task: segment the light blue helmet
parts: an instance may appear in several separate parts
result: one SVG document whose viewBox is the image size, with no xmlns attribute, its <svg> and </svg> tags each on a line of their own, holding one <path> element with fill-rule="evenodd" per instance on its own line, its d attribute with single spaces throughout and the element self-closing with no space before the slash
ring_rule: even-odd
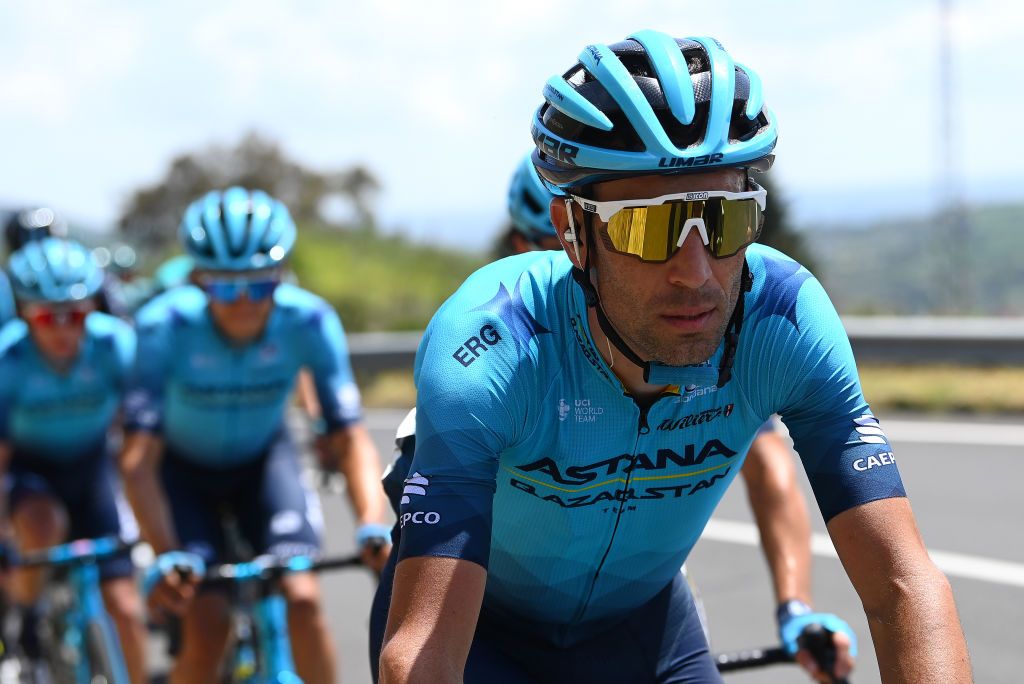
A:
<svg viewBox="0 0 1024 684">
<path fill-rule="evenodd" d="M 550 218 L 549 208 L 550 202 L 554 195 L 551 189 L 539 178 L 528 153 L 518 166 L 510 184 L 508 199 L 508 210 L 514 229 L 532 241 L 545 237 L 553 237 L 557 234 Z"/>
<path fill-rule="evenodd" d="M 192 203 L 186 210 L 179 228 L 179 238 L 187 255 L 191 257 L 197 267 L 216 270 L 246 270 L 268 268 L 281 264 L 291 252 L 296 238 L 296 228 L 286 206 L 263 191 L 233 187 L 223 191 L 212 191 Z"/>
<path fill-rule="evenodd" d="M 750 69 L 737 63 L 715 39 L 705 37 L 676 39 L 659 32 L 644 29 L 613 45 L 592 44 L 579 53 L 579 62 L 566 73 L 549 78 L 543 91 L 545 101 L 534 114 L 532 133 L 536 148 L 532 159 L 540 176 L 557 187 L 565 188 L 639 174 L 700 172 L 720 167 L 742 167 L 767 168 L 778 135 L 774 116 L 765 106 L 760 78 Z"/>
<path fill-rule="evenodd" d="M 39 240 L 30 241 L 11 255 L 7 267 L 12 288 L 17 299 L 21 301 L 70 302 L 83 300 L 96 295 L 103 283 L 103 271 L 94 261 L 90 251 L 77 242 L 50 237 Z"/>
</svg>

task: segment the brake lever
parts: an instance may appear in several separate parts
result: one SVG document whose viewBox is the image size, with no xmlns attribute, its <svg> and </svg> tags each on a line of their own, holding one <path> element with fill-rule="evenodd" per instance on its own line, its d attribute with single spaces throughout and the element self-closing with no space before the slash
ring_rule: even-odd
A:
<svg viewBox="0 0 1024 684">
<path fill-rule="evenodd" d="M 827 674 L 833 684 L 850 684 L 846 678 L 837 678 L 834 674 L 837 654 L 837 650 L 832 639 L 834 632 L 818 624 L 812 624 L 807 626 L 797 640 L 798 645 L 800 649 L 807 649 L 823 672 Z"/>
</svg>

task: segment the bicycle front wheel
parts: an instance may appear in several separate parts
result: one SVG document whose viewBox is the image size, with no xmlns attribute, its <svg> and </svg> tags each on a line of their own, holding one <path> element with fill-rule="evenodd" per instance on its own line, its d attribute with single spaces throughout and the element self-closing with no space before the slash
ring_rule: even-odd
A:
<svg viewBox="0 0 1024 684">
<path fill-rule="evenodd" d="M 85 637 L 85 649 L 89 662 L 89 668 L 90 684 L 127 684 L 127 679 L 124 673 L 123 657 L 118 643 L 110 638 L 106 626 L 98 622 L 92 622 L 88 625 Z"/>
</svg>

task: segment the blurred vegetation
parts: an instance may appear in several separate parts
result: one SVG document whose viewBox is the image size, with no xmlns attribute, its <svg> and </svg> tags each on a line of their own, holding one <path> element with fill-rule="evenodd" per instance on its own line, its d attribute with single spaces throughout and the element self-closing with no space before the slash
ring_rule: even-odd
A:
<svg viewBox="0 0 1024 684">
<path fill-rule="evenodd" d="M 438 307 L 469 274 L 484 263 L 484 257 L 416 244 L 403 237 L 379 234 L 373 201 L 381 186 L 372 173 L 360 164 L 343 170 L 321 171 L 310 168 L 290 157 L 276 142 L 257 133 L 249 133 L 232 146 L 215 145 L 181 154 L 171 161 L 162 179 L 133 193 L 119 221 L 120 237 L 139 247 L 148 264 L 178 252 L 177 227 L 188 204 L 208 191 L 236 185 L 264 190 L 286 204 L 301 231 L 290 263 L 302 286 L 327 299 L 339 312 L 348 331 L 422 330 Z"/>
<path fill-rule="evenodd" d="M 212 145 L 202 149 L 181 154 L 173 159 L 161 179 L 151 185 L 137 189 L 131 196 L 118 221 L 120 235 L 145 252 L 161 254 L 177 243 L 177 228 L 187 205 L 212 189 L 223 189 L 234 185 L 266 191 L 286 205 L 297 222 L 330 225 L 338 227 L 375 227 L 373 200 L 380 187 L 379 182 L 368 169 L 360 165 L 341 170 L 321 171 L 312 169 L 293 159 L 274 141 L 251 131 L 232 146 Z M 330 212 L 332 202 L 349 209 L 347 219 L 339 220 L 335 212 Z"/>
<path fill-rule="evenodd" d="M 1024 281 L 1017 246 L 1024 224 L 1024 204 L 1004 204 L 967 208 L 960 220 L 962 224 L 952 232 L 942 218 L 927 217 L 896 219 L 863 226 L 840 226 L 816 230 L 810 243 L 817 260 L 823 264 L 822 282 L 841 313 L 866 315 L 883 314 L 900 315 L 954 313 L 986 315 L 1024 315 Z"/>
<path fill-rule="evenodd" d="M 957 366 L 896 366 L 879 364 L 859 367 L 864 393 L 873 410 L 905 410 L 948 413 L 955 412 L 997 414 L 1024 414 L 1024 368 L 1018 367 L 1001 368 Z"/>
<path fill-rule="evenodd" d="M 767 190 L 766 209 L 764 215 L 764 224 L 759 242 L 777 249 L 798 262 L 813 273 L 820 279 L 819 263 L 806 243 L 807 233 L 799 232 L 792 223 L 789 199 L 786 194 L 778 185 L 773 174 L 770 172 L 753 175 L 754 180 Z"/>
<path fill-rule="evenodd" d="M 460 286 L 467 276 L 485 263 L 485 257 L 416 244 L 400 236 L 384 236 L 371 229 L 343 230 L 302 226 L 291 264 L 302 286 L 327 299 L 338 311 L 348 331 L 366 331 L 422 330 L 441 303 Z"/>
</svg>

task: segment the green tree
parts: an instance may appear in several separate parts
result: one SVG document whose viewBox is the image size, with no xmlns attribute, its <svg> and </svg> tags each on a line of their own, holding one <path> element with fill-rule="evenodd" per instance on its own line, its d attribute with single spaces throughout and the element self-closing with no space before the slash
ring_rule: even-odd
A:
<svg viewBox="0 0 1024 684">
<path fill-rule="evenodd" d="M 817 275 L 816 262 L 806 244 L 803 235 L 795 229 L 791 221 L 790 204 L 785 192 L 780 189 L 772 172 L 756 175 L 755 180 L 767 190 L 767 205 L 765 213 L 765 221 L 759 241 L 780 251 L 794 259 Z"/>
<path fill-rule="evenodd" d="M 375 176 L 363 166 L 328 172 L 312 170 L 288 156 L 276 142 L 258 133 L 248 133 L 235 146 L 212 145 L 202 150 L 184 153 L 173 159 L 162 179 L 152 185 L 138 189 L 129 198 L 118 224 L 124 238 L 144 249 L 154 252 L 166 251 L 176 240 L 176 230 L 186 206 L 207 191 L 236 185 L 264 190 L 286 204 L 297 222 L 332 226 L 332 220 L 323 214 L 324 203 L 331 198 L 340 197 L 353 208 L 354 221 L 340 227 L 374 228 L 373 199 L 381 186 Z"/>
</svg>

